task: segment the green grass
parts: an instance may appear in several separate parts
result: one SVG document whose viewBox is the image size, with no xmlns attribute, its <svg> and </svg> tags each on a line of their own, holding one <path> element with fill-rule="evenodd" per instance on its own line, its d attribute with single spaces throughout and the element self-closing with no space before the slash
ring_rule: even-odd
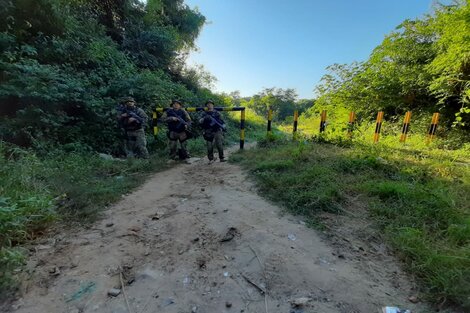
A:
<svg viewBox="0 0 470 313">
<path fill-rule="evenodd" d="M 25 262 L 25 254 L 21 247 L 24 243 L 43 235 L 53 223 L 90 223 L 97 219 L 106 206 L 120 199 L 122 194 L 130 192 L 144 181 L 148 174 L 167 168 L 168 146 L 167 148 L 166 128 L 162 128 L 156 139 L 149 137 L 148 147 L 153 153 L 149 160 L 131 159 L 123 161 L 107 160 L 99 157 L 97 153 L 90 151 L 78 143 L 71 144 L 57 148 L 45 148 L 40 152 L 22 148 L 0 141 L 0 225 L 0 290 L 14 286 L 14 270 Z M 262 120 L 247 109 L 246 132 L 247 142 L 254 141 L 265 134 Z M 230 129 L 226 136 L 226 146 L 239 143 L 239 111 L 225 116 Z M 189 141 L 188 146 L 192 156 L 205 156 L 205 140 L 200 136 Z"/>
<path fill-rule="evenodd" d="M 367 207 L 376 226 L 404 261 L 409 272 L 416 276 L 421 283 L 423 294 L 436 303 L 455 303 L 465 308 L 470 309 L 470 147 L 466 145 L 459 150 L 443 150 L 426 147 L 419 150 L 399 144 L 378 145 L 359 143 L 344 148 L 337 145 L 304 141 L 294 142 L 286 139 L 277 141 L 265 140 L 260 143 L 260 148 L 237 153 L 230 159 L 248 169 L 257 180 L 260 190 L 268 198 L 280 203 L 291 212 L 307 216 L 312 225 L 322 225 L 318 217 L 320 212 L 340 212 L 347 203 L 346 199 L 359 196 Z"/>
<path fill-rule="evenodd" d="M 462 148 L 465 143 L 468 143 L 468 131 L 456 128 L 449 128 L 443 123 L 438 125 L 436 136 L 432 142 L 428 142 L 427 135 L 431 119 L 431 115 L 422 113 L 413 115 L 411 122 L 406 144 L 398 142 L 401 134 L 403 117 L 391 117 L 385 116 L 382 126 L 378 145 L 387 147 L 412 149 L 422 151 L 427 151 L 430 149 L 449 149 L 453 150 Z M 304 114 L 299 117 L 297 136 L 302 139 L 312 139 L 325 142 L 334 142 L 344 144 L 352 144 L 369 145 L 372 143 L 376 125 L 374 120 L 366 116 L 360 117 L 363 120 L 358 120 L 353 130 L 352 139 L 347 136 L 348 124 L 348 117 L 349 111 L 343 108 L 335 108 L 336 112 L 328 111 L 326 128 L 324 133 L 319 133 L 320 118 L 318 113 L 311 116 Z M 277 126 L 292 138 L 293 124 L 289 122 Z"/>
<path fill-rule="evenodd" d="M 123 193 L 127 193 L 142 182 L 145 178 L 146 174 L 166 167 L 164 158 L 153 157 L 150 161 L 137 159 L 122 161 L 104 160 L 96 154 L 86 153 L 65 153 L 61 151 L 51 152 L 39 158 L 33 151 L 21 149 L 0 144 L 0 179 L 2 183 L 0 190 L 0 287 L 6 287 L 12 284 L 11 270 L 23 263 L 21 244 L 42 235 L 55 221 L 84 223 L 93 221 L 107 205 L 119 199 Z"/>
</svg>

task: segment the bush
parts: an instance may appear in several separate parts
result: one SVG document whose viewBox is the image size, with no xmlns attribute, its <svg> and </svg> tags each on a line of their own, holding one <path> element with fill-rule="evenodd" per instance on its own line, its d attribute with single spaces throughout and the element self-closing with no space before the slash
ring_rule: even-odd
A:
<svg viewBox="0 0 470 313">
<path fill-rule="evenodd" d="M 433 303 L 452 302 L 469 309 L 470 279 L 470 213 L 468 205 L 470 201 L 470 176 L 467 146 L 455 151 L 444 150 L 423 145 L 421 149 L 411 149 L 395 145 L 378 145 L 361 143 L 348 148 L 339 147 L 335 145 L 306 142 L 290 143 L 283 145 L 266 145 L 257 149 L 235 154 L 236 161 L 251 170 L 258 183 L 261 192 L 271 199 L 281 203 L 291 212 L 308 216 L 310 225 L 320 226 L 318 212 L 341 212 L 345 203 L 345 195 L 359 197 L 370 211 L 372 217 L 387 239 L 406 263 L 406 267 L 421 283 L 423 293 Z"/>
</svg>

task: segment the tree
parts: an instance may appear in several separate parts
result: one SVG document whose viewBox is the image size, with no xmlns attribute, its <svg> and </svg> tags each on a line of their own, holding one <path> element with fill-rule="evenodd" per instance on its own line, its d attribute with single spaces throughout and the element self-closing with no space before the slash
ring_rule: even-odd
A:
<svg viewBox="0 0 470 313">
<path fill-rule="evenodd" d="M 248 101 L 247 105 L 255 110 L 258 114 L 262 115 L 266 115 L 268 109 L 272 109 L 275 113 L 275 119 L 279 120 L 283 120 L 287 117 L 293 115 L 294 111 L 298 108 L 296 103 L 298 96 L 295 90 L 289 88 L 285 89 L 272 87 L 274 88 L 265 88 L 259 93 L 255 95 Z"/>
<path fill-rule="evenodd" d="M 117 152 L 118 146 L 114 109 L 123 96 L 131 95 L 148 111 L 157 105 L 167 105 L 172 98 L 192 99 L 214 97 L 208 88 L 213 80 L 211 75 L 199 68 L 186 68 L 185 57 L 190 49 L 194 48 L 194 42 L 206 19 L 198 11 L 190 9 L 183 1 L 149 1 L 145 3 L 135 0 L 102 1 L 94 0 L 25 0 L 9 1 L 3 0 L 0 9 L 0 16 L 6 23 L 0 25 L 0 139 L 26 146 L 38 147 L 79 143 L 101 151 Z"/>
<path fill-rule="evenodd" d="M 401 115 L 408 110 L 418 112 L 441 112 L 444 122 L 468 128 L 470 120 L 470 36 L 470 1 L 457 1 L 454 5 L 437 7 L 434 14 L 415 20 L 407 20 L 398 26 L 396 30 L 387 36 L 380 45 L 376 47 L 367 61 L 345 65 L 336 64 L 327 68 L 330 72 L 322 78 L 322 84 L 317 87 L 318 98 L 317 105 L 324 107 L 335 107 L 348 108 L 372 117 L 377 110 L 383 110 L 388 116 Z"/>
</svg>

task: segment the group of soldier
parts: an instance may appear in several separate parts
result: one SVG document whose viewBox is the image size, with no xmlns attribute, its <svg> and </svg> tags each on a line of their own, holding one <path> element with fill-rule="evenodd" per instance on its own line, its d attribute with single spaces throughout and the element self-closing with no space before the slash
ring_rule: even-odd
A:
<svg viewBox="0 0 470 313">
<path fill-rule="evenodd" d="M 134 157 L 149 158 L 145 133 L 145 127 L 148 121 L 148 117 L 144 110 L 136 106 L 136 101 L 131 97 L 127 97 L 118 108 L 119 113 L 117 117 L 119 126 L 125 133 L 125 138 L 124 149 L 127 157 Z M 192 135 L 190 130 L 192 121 L 187 111 L 182 108 L 182 102 L 174 99 L 171 103 L 171 107 L 166 110 L 160 119 L 168 125 L 169 152 L 170 160 L 184 160 L 190 158 L 187 146 L 187 141 Z M 206 142 L 207 154 L 210 163 L 215 162 L 214 151 L 214 145 L 217 149 L 220 162 L 225 162 L 223 147 L 224 133 L 226 130 L 226 125 L 218 111 L 214 109 L 214 101 L 208 100 L 205 104 L 205 109 L 200 117 L 198 121 L 203 130 L 203 136 Z"/>
</svg>

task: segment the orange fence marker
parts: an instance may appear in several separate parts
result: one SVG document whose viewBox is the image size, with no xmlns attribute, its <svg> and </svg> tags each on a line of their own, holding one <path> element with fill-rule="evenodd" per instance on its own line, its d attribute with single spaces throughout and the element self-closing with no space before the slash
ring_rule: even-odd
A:
<svg viewBox="0 0 470 313">
<path fill-rule="evenodd" d="M 268 119 L 267 130 L 267 134 L 269 137 L 272 133 L 272 125 L 273 111 L 274 110 L 270 109 L 268 111 Z"/>
<path fill-rule="evenodd" d="M 157 124 L 158 116 L 156 111 L 153 111 L 152 114 L 152 118 L 153 132 L 154 136 L 157 136 L 158 132 L 158 126 Z"/>
<path fill-rule="evenodd" d="M 432 141 L 436 133 L 439 117 L 439 113 L 433 113 L 432 120 L 428 133 L 428 142 Z"/>
<path fill-rule="evenodd" d="M 348 137 L 350 138 L 352 137 L 352 133 L 354 128 L 354 126 L 356 119 L 356 115 L 354 111 L 351 111 L 349 115 L 348 130 Z"/>
<path fill-rule="evenodd" d="M 411 111 L 407 111 L 409 112 L 406 112 L 403 124 L 401 137 L 400 138 L 400 142 L 406 142 L 407 136 L 407 134 L 409 130 L 410 121 L 411 117 Z"/>
<path fill-rule="evenodd" d="M 321 133 L 325 131 L 326 124 L 326 120 L 327 112 L 326 110 L 323 110 L 321 114 L 320 130 L 320 134 Z"/>
<path fill-rule="evenodd" d="M 382 124 L 383 116 L 383 111 L 379 111 L 381 112 L 378 112 L 376 123 L 376 127 L 374 137 L 374 143 L 377 143 L 379 140 L 380 133 Z"/>
<path fill-rule="evenodd" d="M 296 138 L 298 122 L 298 112 L 296 109 L 294 112 L 294 116 L 293 133 L 293 139 L 295 140 Z"/>
</svg>

